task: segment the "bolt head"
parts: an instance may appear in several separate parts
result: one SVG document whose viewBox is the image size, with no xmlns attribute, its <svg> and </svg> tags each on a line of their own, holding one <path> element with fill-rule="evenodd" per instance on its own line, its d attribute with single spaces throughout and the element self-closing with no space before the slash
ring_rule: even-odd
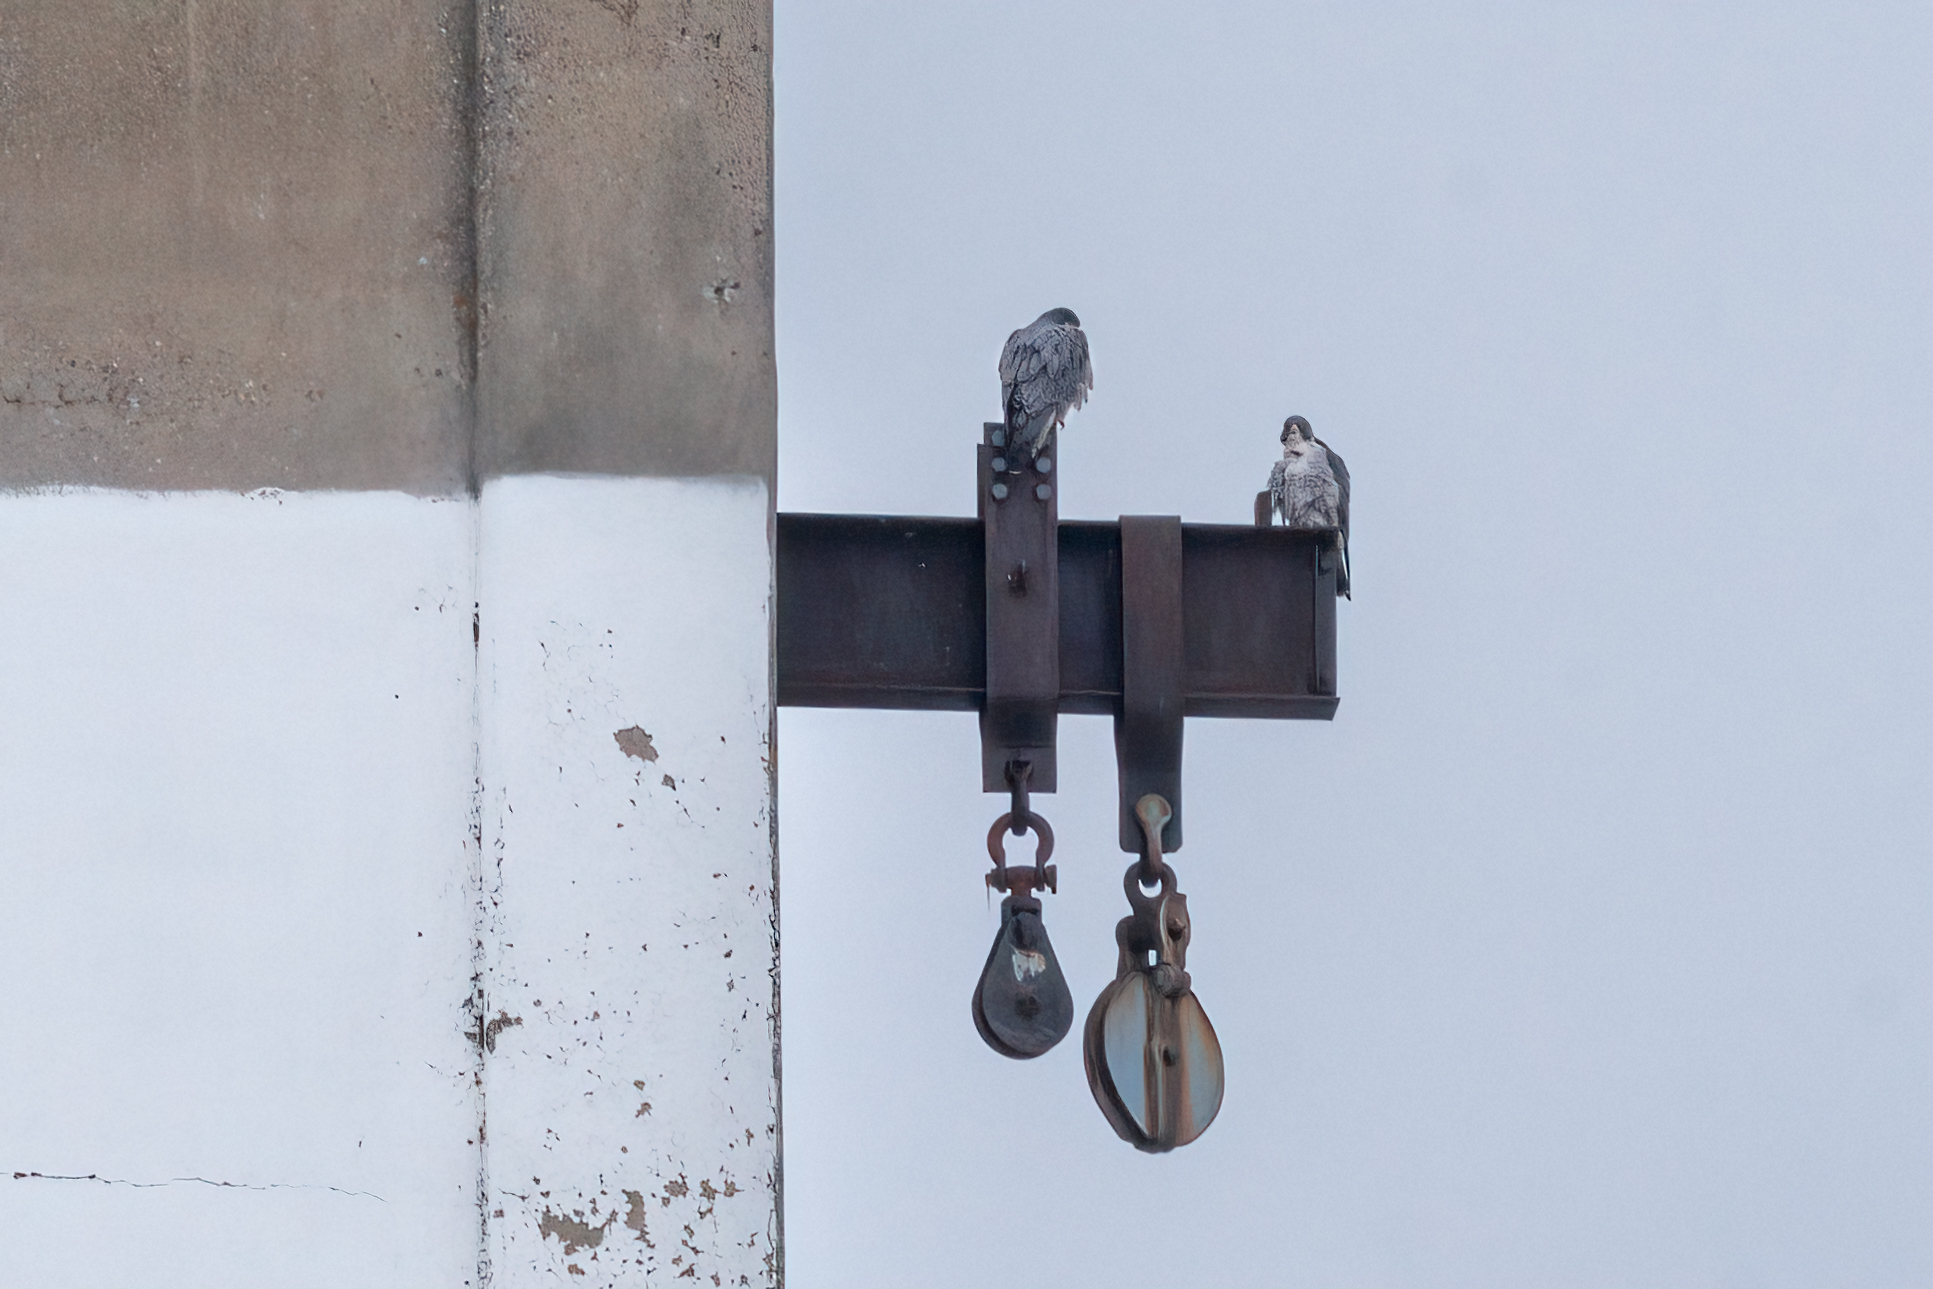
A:
<svg viewBox="0 0 1933 1289">
<path fill-rule="evenodd" d="M 1004 500 L 1008 494 L 1008 488 L 1006 484 L 1001 482 L 994 482 L 990 489 L 991 496 L 996 500 Z"/>
<path fill-rule="evenodd" d="M 1045 456 L 1041 456 L 1035 459 L 1035 469 L 1042 474 L 1047 474 L 1051 472 L 1053 464 L 1051 458 Z"/>
<path fill-rule="evenodd" d="M 1053 494 L 1053 490 L 1050 485 L 1043 483 L 1036 486 L 1035 493 L 1036 497 L 1043 502 L 1050 499 Z"/>
</svg>

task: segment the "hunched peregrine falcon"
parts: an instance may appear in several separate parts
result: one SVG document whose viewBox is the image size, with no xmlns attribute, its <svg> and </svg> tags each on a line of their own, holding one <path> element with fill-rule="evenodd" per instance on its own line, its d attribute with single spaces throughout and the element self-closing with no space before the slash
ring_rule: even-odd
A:
<svg viewBox="0 0 1933 1289">
<path fill-rule="evenodd" d="M 1081 407 L 1094 383 L 1087 341 L 1077 316 L 1069 309 L 1057 308 L 1047 311 L 1029 325 L 1012 333 L 1004 345 L 999 362 L 1004 420 L 1007 428 L 1007 456 L 1019 465 L 1030 462 L 1045 444 L 1049 434 L 1062 425 L 1068 411 Z"/>
<path fill-rule="evenodd" d="M 1335 550 L 1340 557 L 1337 569 L 1339 594 L 1351 598 L 1348 550 L 1350 477 L 1343 459 L 1313 434 L 1309 422 L 1301 415 L 1291 415 L 1284 423 L 1281 435 L 1283 458 L 1272 467 L 1269 484 L 1272 511 L 1281 516 L 1284 525 L 1291 528 L 1338 528 Z"/>
</svg>

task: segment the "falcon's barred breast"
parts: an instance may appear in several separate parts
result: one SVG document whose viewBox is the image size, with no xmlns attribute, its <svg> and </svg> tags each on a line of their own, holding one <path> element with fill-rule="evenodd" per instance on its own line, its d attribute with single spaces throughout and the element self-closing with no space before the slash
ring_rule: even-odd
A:
<svg viewBox="0 0 1933 1289">
<path fill-rule="evenodd" d="M 1273 465 L 1269 480 L 1271 511 L 1280 515 L 1284 525 L 1293 528 L 1331 528 L 1339 530 L 1335 545 L 1339 558 L 1338 592 L 1347 598 L 1351 595 L 1348 552 L 1350 477 L 1342 458 L 1315 436 L 1305 417 L 1292 416 L 1285 421 L 1282 432 L 1283 458 Z"/>
<path fill-rule="evenodd" d="M 1339 488 L 1325 461 L 1309 457 L 1293 457 L 1277 461 L 1271 471 L 1269 486 L 1274 509 L 1282 515 L 1285 526 L 1293 528 L 1339 528 Z"/>
<path fill-rule="evenodd" d="M 1009 454 L 1025 461 L 1034 458 L 1051 432 L 1061 426 L 1068 411 L 1081 407 L 1094 382 L 1087 341 L 1077 316 L 1067 308 L 1049 309 L 1031 324 L 1010 334 L 998 361 Z"/>
</svg>

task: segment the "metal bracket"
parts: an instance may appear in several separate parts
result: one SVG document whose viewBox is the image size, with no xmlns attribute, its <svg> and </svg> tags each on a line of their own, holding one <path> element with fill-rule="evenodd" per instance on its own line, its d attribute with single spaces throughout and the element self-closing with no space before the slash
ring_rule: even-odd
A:
<svg viewBox="0 0 1933 1289">
<path fill-rule="evenodd" d="M 987 423 L 978 453 L 978 490 L 984 542 L 985 630 L 985 691 L 980 713 L 984 792 L 1009 792 L 1009 764 L 1031 764 L 1029 791 L 1050 793 L 1056 790 L 1056 732 L 1061 690 L 1058 501 L 1052 454 L 1055 444 L 1051 437 L 1031 466 L 1005 456 L 1003 423 Z"/>
<path fill-rule="evenodd" d="M 1166 798 L 1172 813 L 1161 833 L 1161 851 L 1174 852 L 1182 847 L 1182 756 L 1184 725 L 1183 683 L 1185 659 L 1183 534 L 1178 516 L 1121 516 L 1120 525 L 1122 700 L 1115 724 L 1120 803 L 1120 845 L 1125 852 L 1140 853 L 1144 839 L 1135 804 L 1150 793 Z"/>
<path fill-rule="evenodd" d="M 1334 533 L 1268 526 L 1268 493 L 1256 497 L 1255 525 L 1183 525 L 1173 516 L 1127 516 L 1117 523 L 1059 522 L 1054 444 L 1018 469 L 1005 453 L 1004 424 L 988 423 L 977 451 L 978 519 L 780 514 L 776 519 L 777 687 L 781 705 L 979 712 L 984 792 L 1011 794 L 1014 824 L 1029 816 L 1028 794 L 1055 792 L 1057 714 L 1110 714 L 1115 718 L 1122 850 L 1138 854 L 1142 844 L 1134 804 L 1151 793 L 1166 799 L 1172 812 L 1159 838 L 1164 853 L 1180 849 L 1184 716 L 1328 720 L 1336 711 L 1336 566 L 1323 557 Z"/>
</svg>

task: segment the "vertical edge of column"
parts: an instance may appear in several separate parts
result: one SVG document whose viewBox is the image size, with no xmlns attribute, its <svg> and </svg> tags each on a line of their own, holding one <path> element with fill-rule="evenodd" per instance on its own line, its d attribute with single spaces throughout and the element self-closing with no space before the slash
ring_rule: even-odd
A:
<svg viewBox="0 0 1933 1289">
<path fill-rule="evenodd" d="M 726 1284 L 778 1282 L 779 1205 L 775 905 L 771 776 L 769 495 L 757 478 L 673 479 L 519 475 L 485 481 L 481 497 L 482 768 L 488 966 L 485 1022 L 491 1279 L 498 1289 L 557 1282 L 580 1273 L 607 1285 L 678 1276 L 691 1267 Z"/>
</svg>

